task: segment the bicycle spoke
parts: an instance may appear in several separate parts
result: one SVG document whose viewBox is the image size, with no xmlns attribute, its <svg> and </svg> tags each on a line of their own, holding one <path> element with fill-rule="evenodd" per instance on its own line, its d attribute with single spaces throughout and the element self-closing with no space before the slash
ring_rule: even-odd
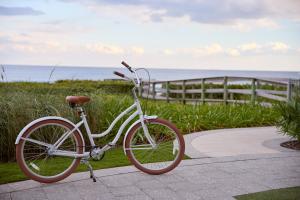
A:
<svg viewBox="0 0 300 200">
<path fill-rule="evenodd" d="M 148 141 L 145 137 L 141 126 L 134 134 L 131 139 L 129 151 L 131 151 L 135 164 L 140 166 L 144 169 L 158 171 L 168 169 L 168 167 L 172 165 L 178 157 L 180 151 L 173 151 L 175 145 L 179 146 L 178 138 L 175 132 L 169 127 L 163 124 L 157 123 L 147 123 L 148 130 L 151 137 L 156 143 L 156 148 L 143 149 L 138 147 L 143 145 L 147 145 Z"/>
<path fill-rule="evenodd" d="M 60 125 L 53 124 L 49 124 L 35 129 L 25 137 L 21 137 L 24 141 L 23 152 L 23 157 L 26 164 L 31 173 L 36 174 L 40 176 L 46 177 L 53 176 L 64 173 L 64 171 L 69 169 L 69 166 L 74 164 L 77 159 L 73 158 L 69 158 L 51 155 L 48 154 L 47 149 L 51 147 L 63 134 L 70 131 L 69 129 L 64 126 Z M 73 132 L 67 139 L 60 145 L 59 150 L 66 152 L 70 154 L 76 154 L 78 150 L 77 145 Z"/>
</svg>

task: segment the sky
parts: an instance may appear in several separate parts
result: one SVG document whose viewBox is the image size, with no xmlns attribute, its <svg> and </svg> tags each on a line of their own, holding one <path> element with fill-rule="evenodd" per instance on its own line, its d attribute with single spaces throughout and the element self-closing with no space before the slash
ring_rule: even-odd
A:
<svg viewBox="0 0 300 200">
<path fill-rule="evenodd" d="M 90 66 L 113 67 L 120 66 L 120 62 L 124 60 L 133 66 L 159 68 L 247 70 L 300 71 L 300 0 L 294 0 L 87 0 L 83 1 L 75 0 L 0 0 L 0 64 L 46 65 L 65 66 Z"/>
</svg>

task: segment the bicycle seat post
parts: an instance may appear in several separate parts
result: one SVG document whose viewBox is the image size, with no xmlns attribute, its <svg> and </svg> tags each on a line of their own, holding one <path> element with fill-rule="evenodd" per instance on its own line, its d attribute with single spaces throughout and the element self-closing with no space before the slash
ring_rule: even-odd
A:
<svg viewBox="0 0 300 200">
<path fill-rule="evenodd" d="M 74 109 L 77 114 L 77 115 L 83 119 L 85 117 L 85 113 L 84 109 L 80 106 L 78 105 L 76 105 L 72 107 Z"/>
<path fill-rule="evenodd" d="M 77 106 L 76 109 L 79 116 L 82 117 L 84 115 L 85 115 L 84 109 L 80 106 Z"/>
</svg>

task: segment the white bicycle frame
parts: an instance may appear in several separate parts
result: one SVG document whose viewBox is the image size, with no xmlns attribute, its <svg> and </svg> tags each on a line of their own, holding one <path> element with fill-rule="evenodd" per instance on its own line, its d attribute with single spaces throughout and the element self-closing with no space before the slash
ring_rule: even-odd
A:
<svg viewBox="0 0 300 200">
<path fill-rule="evenodd" d="M 51 155 L 70 157 L 81 158 L 86 157 L 90 157 L 90 152 L 85 152 L 81 154 L 76 153 L 68 151 L 60 150 L 58 149 L 63 143 L 74 131 L 78 131 L 82 139 L 83 139 L 82 135 L 79 129 L 80 126 L 84 125 L 91 145 L 92 147 L 96 147 L 95 146 L 94 138 L 100 138 L 105 136 L 111 132 L 113 128 L 119 120 L 127 114 L 136 109 L 136 111 L 129 116 L 123 123 L 120 127 L 115 137 L 112 142 L 110 142 L 100 149 L 100 151 L 106 151 L 113 147 L 119 139 L 124 129 L 135 117 L 139 116 L 139 119 L 132 124 L 128 129 L 125 135 L 123 143 L 124 151 L 125 153 L 125 140 L 132 127 L 137 124 L 141 123 L 144 133 L 150 145 L 135 145 L 133 149 L 150 149 L 155 148 L 156 145 L 154 140 L 151 137 L 148 131 L 148 129 L 144 121 L 150 119 L 154 119 L 158 116 L 148 116 L 144 115 L 138 98 L 136 94 L 136 88 L 140 87 L 140 80 L 135 70 L 133 73 L 135 74 L 137 82 L 132 78 L 124 77 L 125 79 L 133 81 L 135 85 L 132 90 L 134 98 L 134 104 L 129 107 L 124 111 L 117 116 L 108 128 L 108 129 L 103 132 L 99 134 L 92 134 L 87 121 L 85 112 L 83 111 L 82 107 L 77 107 L 79 110 L 80 116 L 82 120 L 75 124 L 66 119 L 58 117 L 47 117 L 38 119 L 32 122 L 25 127 L 23 129 L 19 134 L 16 140 L 15 144 L 18 144 L 21 139 L 27 141 L 38 144 L 44 146 L 48 148 L 48 153 Z M 66 132 L 52 145 L 34 139 L 26 138 L 22 137 L 23 133 L 33 124 L 46 118 L 49 119 L 60 119 L 70 123 L 75 127 L 71 130 Z"/>
</svg>

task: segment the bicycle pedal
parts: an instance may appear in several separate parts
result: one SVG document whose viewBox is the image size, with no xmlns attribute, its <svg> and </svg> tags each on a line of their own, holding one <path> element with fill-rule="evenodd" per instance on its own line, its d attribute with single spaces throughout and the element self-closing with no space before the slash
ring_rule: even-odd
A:
<svg viewBox="0 0 300 200">
<path fill-rule="evenodd" d="M 100 161 L 104 158 L 105 154 L 105 152 L 104 152 L 100 155 L 101 156 L 96 158 L 92 157 L 93 162 L 94 161 Z"/>
</svg>

